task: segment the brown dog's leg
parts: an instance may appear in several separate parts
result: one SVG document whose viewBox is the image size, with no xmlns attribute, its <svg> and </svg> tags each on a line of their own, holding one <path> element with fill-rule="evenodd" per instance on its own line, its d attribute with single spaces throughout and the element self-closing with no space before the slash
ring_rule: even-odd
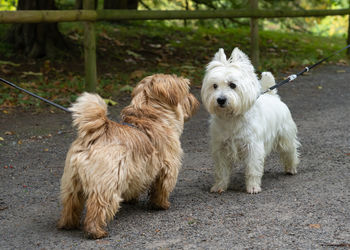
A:
<svg viewBox="0 0 350 250">
<path fill-rule="evenodd" d="M 150 201 L 151 205 L 155 208 L 162 209 L 168 209 L 170 206 L 170 202 L 168 201 L 170 193 L 174 188 L 176 184 L 178 173 L 178 168 L 173 166 L 166 169 L 161 170 L 160 174 L 155 181 L 152 186 L 150 194 Z"/>
<path fill-rule="evenodd" d="M 63 179 L 61 189 L 61 199 L 63 207 L 60 219 L 57 226 L 62 229 L 74 229 L 79 228 L 80 224 L 80 219 L 84 206 L 84 198 L 82 194 L 81 186 L 77 178 L 72 178 L 70 179 Z"/>
<path fill-rule="evenodd" d="M 119 207 L 119 204 L 121 200 L 119 196 L 109 197 L 111 198 L 104 197 L 100 194 L 90 194 L 86 202 L 86 215 L 84 223 L 84 230 L 88 238 L 97 239 L 102 238 L 107 236 L 109 234 L 103 228 L 107 226 L 107 222 L 113 218 Z"/>
</svg>

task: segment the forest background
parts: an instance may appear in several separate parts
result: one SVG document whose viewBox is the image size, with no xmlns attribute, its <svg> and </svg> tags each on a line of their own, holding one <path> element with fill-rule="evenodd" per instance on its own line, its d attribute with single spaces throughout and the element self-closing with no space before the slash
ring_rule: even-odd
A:
<svg viewBox="0 0 350 250">
<path fill-rule="evenodd" d="M 200 87 L 205 66 L 218 48 L 223 47 L 228 54 L 234 47 L 239 47 L 248 54 L 250 49 L 249 28 L 250 19 L 246 18 L 229 19 L 144 21 L 96 22 L 98 80 L 97 92 L 110 100 L 117 100 L 119 95 L 130 92 L 135 84 L 146 75 L 158 72 L 179 74 L 189 78 L 195 87 Z M 69 105 L 84 89 L 84 66 L 83 41 L 84 25 L 80 21 L 75 23 L 0 25 L 0 73 L 3 77 L 15 82 L 21 86 L 64 105 Z M 271 71 L 281 77 L 310 64 L 346 45 L 348 30 L 348 16 L 330 16 L 319 18 L 293 18 L 259 19 L 259 29 L 260 65 L 257 71 Z M 249 8 L 249 0 L 123 0 L 119 1 L 107 0 L 95 0 L 96 9 L 178 10 L 197 10 L 240 9 Z M 281 9 L 298 10 L 321 9 L 342 9 L 349 8 L 349 0 L 299 0 L 293 1 L 259 0 L 259 9 Z M 10 11 L 34 9 L 54 9 L 65 10 L 82 8 L 82 0 L 36 0 L 32 1 L 20 0 L 0 0 L 0 11 Z M 5 108 L 20 107 L 27 108 L 42 108 L 42 103 L 4 85 L 0 85 L 0 107 Z M 348 64 L 345 54 L 341 54 L 328 63 Z"/>
</svg>

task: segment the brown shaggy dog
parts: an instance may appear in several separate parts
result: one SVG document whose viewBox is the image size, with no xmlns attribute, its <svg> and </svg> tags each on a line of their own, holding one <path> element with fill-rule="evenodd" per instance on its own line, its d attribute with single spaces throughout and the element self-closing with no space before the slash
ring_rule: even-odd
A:
<svg viewBox="0 0 350 250">
<path fill-rule="evenodd" d="M 112 219 L 120 206 L 120 202 L 137 199 L 140 193 L 150 188 L 150 203 L 155 207 L 162 209 L 168 209 L 170 205 L 168 200 L 170 192 L 174 189 L 181 164 L 182 151 L 180 141 L 180 136 L 183 130 L 184 121 L 191 117 L 199 104 L 195 98 L 189 91 L 189 80 L 171 75 L 156 74 L 145 78 L 133 90 L 131 104 L 122 110 L 121 116 L 124 123 L 120 124 L 107 119 L 107 107 L 102 98 L 95 94 L 84 93 L 77 100 L 70 109 L 73 113 L 73 124 L 78 130 L 78 136 L 71 146 L 67 155 L 64 171 L 61 181 L 61 199 L 63 206 L 62 214 L 58 224 L 58 228 L 71 229 L 80 227 L 80 219 L 85 203 L 86 207 L 86 215 L 84 223 L 84 229 L 88 237 L 95 238 L 105 237 L 107 233 L 104 229 L 108 221 Z"/>
</svg>

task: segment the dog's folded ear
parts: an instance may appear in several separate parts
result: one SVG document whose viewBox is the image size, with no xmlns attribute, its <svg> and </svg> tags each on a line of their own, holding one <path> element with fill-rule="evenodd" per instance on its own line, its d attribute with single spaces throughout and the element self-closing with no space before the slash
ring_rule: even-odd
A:
<svg viewBox="0 0 350 250">
<path fill-rule="evenodd" d="M 189 84 L 190 84 L 189 80 L 184 78 L 173 75 L 168 75 L 158 74 L 153 76 L 151 83 L 151 91 L 150 95 L 151 95 L 156 99 L 160 100 L 171 105 L 175 106 L 188 94 L 189 88 Z"/>
<path fill-rule="evenodd" d="M 233 64 L 238 63 L 245 66 L 245 68 L 249 70 L 254 72 L 254 68 L 250 61 L 249 57 L 238 48 L 236 46 L 232 52 L 232 53 L 228 61 Z"/>
</svg>

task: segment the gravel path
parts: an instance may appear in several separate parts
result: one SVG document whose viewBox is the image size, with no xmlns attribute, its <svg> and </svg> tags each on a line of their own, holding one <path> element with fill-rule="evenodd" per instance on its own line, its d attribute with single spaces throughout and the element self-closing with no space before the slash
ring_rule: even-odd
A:
<svg viewBox="0 0 350 250">
<path fill-rule="evenodd" d="M 256 195 L 245 194 L 243 170 L 239 165 L 232 177 L 232 183 L 227 192 L 220 195 L 208 193 L 213 182 L 212 167 L 213 163 L 209 154 L 207 131 L 208 127 L 208 114 L 202 108 L 186 125 L 182 140 L 185 153 L 183 165 L 176 188 L 170 198 L 172 205 L 168 211 L 155 211 L 147 209 L 147 196 L 143 195 L 137 204 L 124 204 L 108 227 L 110 237 L 96 241 L 84 239 L 82 231 L 58 231 L 55 226 L 60 211 L 59 194 L 59 183 L 63 170 L 65 155 L 74 137 L 70 116 L 59 111 L 36 114 L 28 112 L 0 113 L 0 136 L 4 139 L 0 144 L 0 249 L 110 249 L 120 248 L 133 249 L 272 249 L 315 249 L 350 248 L 350 72 L 350 68 L 345 66 L 322 66 L 291 84 L 281 87 L 279 94 L 289 107 L 299 130 L 299 135 L 302 145 L 299 172 L 296 176 L 286 176 L 276 154 L 272 154 L 267 160 L 262 184 L 263 192 Z M 112 118 L 118 118 L 120 107 L 110 108 Z M 199 89 L 193 91 L 199 96 Z M 129 100 L 121 100 L 122 104 Z"/>
</svg>

